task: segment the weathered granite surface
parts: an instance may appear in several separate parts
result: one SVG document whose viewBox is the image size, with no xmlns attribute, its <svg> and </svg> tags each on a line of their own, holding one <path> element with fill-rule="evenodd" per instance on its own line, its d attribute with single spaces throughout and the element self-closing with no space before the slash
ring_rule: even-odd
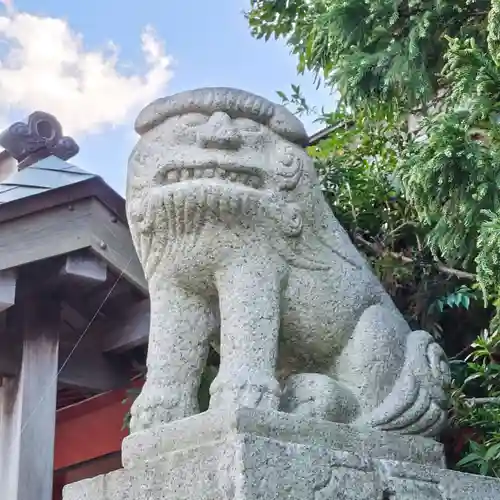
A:
<svg viewBox="0 0 500 500">
<path fill-rule="evenodd" d="M 303 149 L 308 137 L 300 121 L 283 107 L 244 91 L 226 88 L 205 88 L 159 99 L 142 110 L 135 124 L 141 138 L 130 156 L 127 193 L 127 209 L 132 235 L 150 287 L 151 317 L 147 382 L 132 409 L 131 433 L 198 414 L 197 393 L 210 342 L 220 342 L 221 362 L 219 373 L 211 387 L 210 409 L 254 408 L 264 410 L 281 410 L 302 415 L 406 434 L 436 435 L 446 419 L 446 399 L 443 387 L 450 377 L 444 352 L 425 331 L 412 331 L 325 202 L 311 159 Z"/>
<path fill-rule="evenodd" d="M 299 416 L 242 409 L 231 413 L 209 412 L 138 433 L 124 447 L 125 469 L 67 486 L 64 492 L 64 500 L 282 500 L 468 500 L 472 499 L 493 500 L 500 498 L 500 481 L 444 470 L 440 445 L 429 438 L 402 436 L 380 431 L 359 431 L 347 425 L 304 419 Z"/>
<path fill-rule="evenodd" d="M 449 376 L 445 355 L 427 332 L 411 330 L 325 203 L 311 160 L 302 148 L 307 138 L 301 123 L 281 106 L 237 89 L 199 89 L 156 101 L 144 109 L 135 124 L 141 138 L 130 158 L 127 206 L 133 237 L 150 286 L 151 316 L 147 382 L 133 407 L 131 435 L 124 440 L 122 454 L 124 469 L 65 487 L 64 500 L 351 500 L 491 500 L 500 498 L 500 482 L 445 470 L 441 444 L 429 438 L 439 430 L 447 415 L 444 388 Z M 221 362 L 219 374 L 211 387 L 210 410 L 198 415 L 197 394 L 210 342 L 220 342 Z"/>
<path fill-rule="evenodd" d="M 134 433 L 125 438 L 122 447 L 122 459 L 125 469 L 163 460 L 166 454 L 184 449 L 192 449 L 211 443 L 220 443 L 226 441 L 228 437 L 246 434 L 254 436 L 303 446 L 310 446 L 352 453 L 368 458 L 382 458 L 444 468 L 443 446 L 434 440 L 417 436 L 401 436 L 396 434 L 369 429 L 361 429 L 345 424 L 334 423 L 282 412 L 256 410 L 247 408 L 241 408 L 233 411 L 221 410 L 213 410 L 154 428 Z"/>
</svg>

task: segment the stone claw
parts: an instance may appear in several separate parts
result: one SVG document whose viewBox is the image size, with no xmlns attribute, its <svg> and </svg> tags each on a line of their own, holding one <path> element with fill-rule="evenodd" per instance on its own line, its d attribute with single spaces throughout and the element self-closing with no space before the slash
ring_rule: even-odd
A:
<svg viewBox="0 0 500 500">
<path fill-rule="evenodd" d="M 135 432 L 148 429 L 152 427 L 190 416 L 198 413 L 197 403 L 186 400 L 186 391 L 180 391 L 179 388 L 172 388 L 167 385 L 155 384 L 154 388 L 149 385 L 147 391 L 143 390 L 133 404 L 131 410 L 131 415 L 130 426 L 131 432 Z"/>
</svg>

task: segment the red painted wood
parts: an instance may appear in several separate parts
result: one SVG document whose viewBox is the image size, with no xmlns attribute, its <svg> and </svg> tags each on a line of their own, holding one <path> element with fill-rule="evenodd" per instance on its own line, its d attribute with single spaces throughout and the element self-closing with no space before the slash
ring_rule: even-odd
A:
<svg viewBox="0 0 500 500">
<path fill-rule="evenodd" d="M 80 481 L 85 479 L 94 477 L 111 472 L 120 468 L 121 466 L 121 453 L 117 453 L 99 458 L 73 468 L 63 470 L 59 471 L 54 474 L 54 485 L 53 500 L 62 500 L 62 492 L 65 485 Z"/>
<path fill-rule="evenodd" d="M 100 395 L 62 409 L 57 412 L 56 426 L 54 466 L 55 471 L 71 467 L 120 451 L 123 438 L 127 435 L 127 431 L 122 429 L 123 419 L 130 405 L 122 403 L 126 396 L 126 390 L 117 390 Z"/>
</svg>

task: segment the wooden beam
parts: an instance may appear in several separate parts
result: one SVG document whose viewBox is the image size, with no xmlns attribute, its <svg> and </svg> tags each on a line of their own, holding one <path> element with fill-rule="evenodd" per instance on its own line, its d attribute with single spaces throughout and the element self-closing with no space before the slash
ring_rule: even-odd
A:
<svg viewBox="0 0 500 500">
<path fill-rule="evenodd" d="M 56 369 L 60 370 L 58 382 L 65 386 L 86 389 L 97 392 L 103 392 L 118 388 L 125 387 L 130 380 L 130 369 L 118 359 L 105 355 L 98 349 L 98 345 L 93 349 L 81 349 L 77 347 L 71 355 L 72 346 L 68 345 L 61 349 Z M 11 335 L 0 336 L 0 377 L 16 377 L 20 370 L 23 356 L 21 346 L 15 342 Z"/>
<path fill-rule="evenodd" d="M 22 349 L 21 345 L 16 345 L 8 335 L 2 334 L 0 338 L 0 377 L 14 377 L 18 375 L 21 369 L 22 353 Z"/>
<path fill-rule="evenodd" d="M 65 300 L 61 304 L 61 320 L 65 323 L 73 330 L 70 336 L 66 333 L 67 341 L 71 340 L 75 341 L 79 337 L 83 331 L 87 326 L 89 322 L 89 318 L 85 316 L 76 308 Z"/>
<path fill-rule="evenodd" d="M 148 343 L 150 324 L 150 307 L 149 298 L 139 302 L 126 313 L 126 315 L 119 320 L 111 322 L 103 339 L 103 352 L 121 352 L 126 351 L 138 346 L 144 345 Z"/>
<path fill-rule="evenodd" d="M 107 268 L 106 264 L 102 259 L 98 258 L 91 254 L 78 252 L 78 253 L 67 255 L 64 263 L 60 271 L 60 276 L 66 281 L 76 285 L 92 285 L 104 283 L 107 279 Z"/>
<path fill-rule="evenodd" d="M 105 206 L 97 200 L 93 200 L 92 215 L 92 230 L 93 234 L 92 245 L 93 252 L 107 262 L 107 263 L 113 270 L 135 286 L 142 293 L 144 297 L 148 297 L 148 286 L 131 237 L 130 231 L 127 225 L 121 221 Z"/>
<path fill-rule="evenodd" d="M 65 386 L 86 389 L 97 392 L 104 392 L 125 387 L 130 381 L 131 371 L 127 366 L 118 359 L 111 358 L 96 349 L 91 350 L 79 351 L 78 346 L 68 359 L 69 353 L 65 355 L 61 353 L 59 364 L 61 371 L 59 375 L 59 383 Z"/>
<path fill-rule="evenodd" d="M 91 246 L 91 233 L 89 227 L 91 216 L 89 203 L 83 202 L 73 207 L 63 206 L 56 207 L 21 218 L 0 223 L 0 270 L 9 269 L 57 256 L 68 254 Z"/>
<path fill-rule="evenodd" d="M 109 266 L 114 272 L 133 285 L 142 296 L 148 296 L 147 284 L 127 226 L 110 210 L 96 199 L 86 199 L 72 205 L 55 207 L 24 217 L 0 223 L 0 271 L 17 267 L 51 258 L 89 249 Z M 0 220 L 4 206 L 0 205 Z"/>
<path fill-rule="evenodd" d="M 14 500 L 52 500 L 52 494 L 57 382 L 59 308 L 56 303 L 44 300 L 38 301 L 33 300 L 24 310 L 21 320 L 21 329 L 23 337 L 23 353 L 20 374 L 16 377 L 5 382 L 0 389 L 0 482 L 5 499 Z"/>
<path fill-rule="evenodd" d="M 15 302 L 16 285 L 17 279 L 17 274 L 15 270 L 7 270 L 3 271 L 0 271 L 0 312 L 4 311 L 11 307 Z"/>
<path fill-rule="evenodd" d="M 86 180 L 81 181 L 64 187 L 50 190 L 37 195 L 19 199 L 6 203 L 0 205 L 0 223 L 30 215 L 63 205 L 66 206 L 81 202 L 82 200 L 92 198 L 97 198 L 105 205 L 125 223 L 127 220 L 125 212 L 125 202 L 123 198 L 114 191 L 99 177 L 91 177 Z"/>
</svg>

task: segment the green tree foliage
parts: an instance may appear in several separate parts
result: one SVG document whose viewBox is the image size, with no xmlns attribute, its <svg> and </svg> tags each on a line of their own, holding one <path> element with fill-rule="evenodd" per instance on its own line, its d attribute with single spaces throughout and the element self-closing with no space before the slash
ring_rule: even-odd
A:
<svg viewBox="0 0 500 500">
<path fill-rule="evenodd" d="M 451 462 L 464 470 L 491 475 L 500 475 L 500 224 L 500 0 L 251 0 L 247 19 L 256 38 L 283 38 L 297 58 L 299 72 L 309 71 L 341 95 L 337 107 L 320 119 L 332 129 L 328 137 L 309 149 L 315 159 L 325 194 L 338 218 L 343 222 L 357 246 L 369 256 L 379 276 L 411 324 L 429 329 L 442 343 L 451 359 L 454 376 L 452 418 L 454 426 L 444 437 Z M 312 113 L 296 85 L 290 97 L 280 92 L 282 100 L 302 113 Z M 409 118 L 419 126 L 409 128 Z"/>
<path fill-rule="evenodd" d="M 426 106 L 440 85 L 440 74 L 448 45 L 447 37 L 458 38 L 473 37 L 483 44 L 490 7 L 490 1 L 418 0 L 251 0 L 251 8 L 248 17 L 253 34 L 259 38 L 284 37 L 299 60 L 299 71 L 311 70 L 339 90 L 344 102 L 352 106 L 365 105 L 373 100 L 387 104 L 392 103 L 412 108 L 418 105 Z"/>
<path fill-rule="evenodd" d="M 500 397 L 500 334 L 496 331 L 492 333 L 485 330 L 471 346 L 471 353 L 463 360 L 453 360 L 455 376 L 452 397 L 454 404 L 453 420 L 456 427 L 460 429 L 460 444 L 464 445 L 466 439 L 468 452 L 463 454 L 457 465 L 468 471 L 500 477 Z"/>
</svg>

